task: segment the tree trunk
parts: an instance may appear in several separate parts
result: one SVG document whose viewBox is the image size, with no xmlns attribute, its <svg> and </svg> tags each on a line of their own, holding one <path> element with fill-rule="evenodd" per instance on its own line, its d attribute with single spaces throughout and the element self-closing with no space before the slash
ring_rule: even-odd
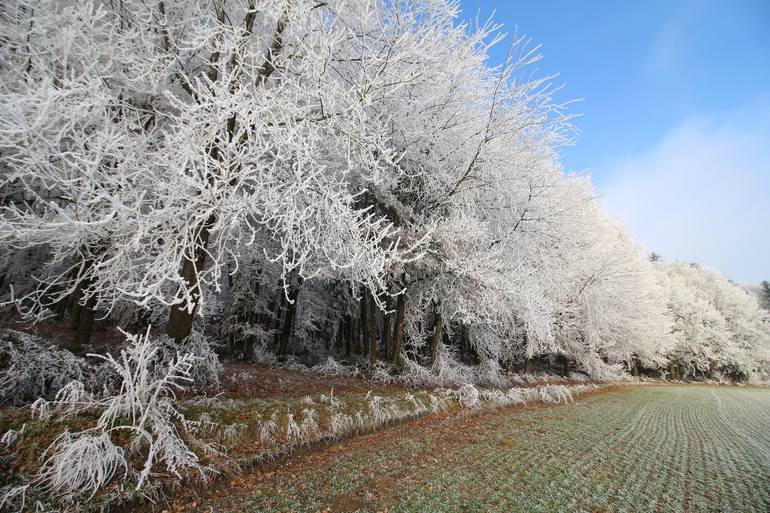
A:
<svg viewBox="0 0 770 513">
<path fill-rule="evenodd" d="M 177 304 L 172 307 L 167 327 L 167 334 L 179 343 L 192 332 L 192 325 L 200 297 L 198 273 L 205 263 L 205 252 L 208 242 L 211 227 L 216 219 L 213 212 L 200 229 L 196 237 L 193 259 L 185 259 L 181 272 L 182 277 L 191 291 L 192 299 L 189 304 Z M 283 48 L 282 34 L 286 26 L 286 20 L 283 16 L 277 24 L 269 51 L 258 71 L 255 87 L 259 88 L 263 86 L 275 70 L 273 63 L 276 55 L 280 53 Z M 220 54 L 217 52 L 210 58 L 211 64 L 207 73 L 209 81 L 216 82 L 219 76 L 216 64 Z M 236 115 L 234 114 L 227 119 L 226 126 L 229 140 L 231 140 L 235 132 Z M 245 34 L 251 34 L 255 16 L 248 14 L 244 21 Z M 221 156 L 216 145 L 212 145 L 209 149 L 209 155 L 212 160 L 220 160 Z M 217 13 L 220 23 L 224 22 L 225 12 L 223 8 Z M 160 9 L 161 14 L 165 14 L 165 9 Z M 238 144 L 244 144 L 246 140 L 241 140 Z"/>
<path fill-rule="evenodd" d="M 345 341 L 346 342 L 345 351 L 345 356 L 349 357 L 351 353 L 353 338 L 352 320 L 350 315 L 346 315 Z"/>
<path fill-rule="evenodd" d="M 93 309 L 96 304 L 96 294 L 92 294 L 86 297 L 85 295 L 92 283 L 90 279 L 86 278 L 79 281 L 74 292 L 74 299 L 70 313 L 71 317 L 70 321 L 72 328 L 76 330 L 74 341 L 75 350 L 79 350 L 84 345 L 89 343 L 92 331 L 94 317 L 94 313 Z M 86 260 L 84 265 L 81 269 L 81 273 L 86 274 L 89 270 L 91 266 L 90 260 Z"/>
<path fill-rule="evenodd" d="M 441 323 L 441 316 L 437 311 L 434 316 L 434 328 L 431 343 L 431 367 L 435 364 L 437 358 L 437 354 L 439 343 L 441 339 L 442 324 Z"/>
<path fill-rule="evenodd" d="M 80 349 L 84 345 L 89 343 L 91 337 L 94 318 L 94 309 L 96 302 L 96 298 L 93 294 L 87 298 L 85 305 L 82 305 L 78 313 L 79 314 L 78 319 L 74 344 L 76 349 Z"/>
<path fill-rule="evenodd" d="M 368 317 L 369 323 L 369 362 L 372 367 L 376 364 L 377 358 L 377 330 L 376 307 L 374 297 L 370 295 L 368 303 L 369 303 Z"/>
<path fill-rule="evenodd" d="M 393 344 L 392 361 L 397 367 L 400 357 L 404 323 L 405 301 L 405 293 L 398 296 L 397 303 L 396 323 Z"/>
<path fill-rule="evenodd" d="M 366 291 L 363 291 L 360 301 L 360 322 L 359 320 L 360 328 L 360 333 L 361 347 L 362 349 L 361 354 L 365 355 L 367 353 L 368 339 L 368 329 L 367 312 L 367 302 Z"/>
<path fill-rule="evenodd" d="M 675 365 L 673 362 L 669 362 L 668 365 L 669 380 L 675 380 L 676 378 L 676 370 Z"/>
<path fill-rule="evenodd" d="M 562 376 L 566 378 L 569 378 L 571 374 L 571 367 L 570 369 L 571 363 L 569 357 L 566 355 L 562 355 L 562 359 L 563 367 Z"/>
<path fill-rule="evenodd" d="M 532 370 L 532 359 L 527 357 L 524 362 L 523 370 L 524 374 L 531 374 Z"/>
<path fill-rule="evenodd" d="M 465 348 L 467 336 L 466 337 L 465 326 L 461 324 L 460 328 L 460 332 L 458 338 L 459 358 L 461 362 L 465 361 Z"/>
<path fill-rule="evenodd" d="M 353 351 L 354 354 L 359 354 L 361 353 L 359 345 L 360 339 L 360 324 L 359 320 L 355 317 L 351 316 L 351 327 Z"/>
<path fill-rule="evenodd" d="M 283 313 L 286 300 L 284 290 L 279 290 L 279 296 L 275 303 L 275 308 L 273 311 L 273 317 L 271 321 L 271 330 L 273 333 L 273 347 L 277 352 L 277 348 L 280 339 L 281 317 Z"/>
<path fill-rule="evenodd" d="M 194 253 L 194 259 L 185 258 L 180 274 L 190 292 L 191 302 L 172 305 L 167 328 L 167 335 L 180 344 L 192 332 L 192 326 L 200 299 L 200 291 L 198 275 L 205 265 L 206 249 L 209 238 L 209 231 L 215 220 L 213 214 L 200 229 L 196 238 Z"/>
<path fill-rule="evenodd" d="M 71 309 L 71 305 L 72 295 L 64 298 L 57 302 L 55 309 L 56 313 L 56 318 L 59 322 L 65 319 L 67 311 Z M 3 287 L 0 283 L 0 289 Z"/>
<path fill-rule="evenodd" d="M 80 279 L 77 284 L 72 296 L 72 303 L 70 307 L 70 325 L 73 330 L 78 330 L 81 316 L 81 312 L 85 306 L 82 304 L 84 297 L 84 290 L 88 289 L 92 282 L 88 279 Z M 81 276 L 88 273 L 91 267 L 91 260 L 85 258 L 79 272 Z M 84 317 L 87 318 L 88 314 Z"/>
<path fill-rule="evenodd" d="M 382 351 L 386 358 L 389 353 L 391 343 L 392 321 L 392 313 L 385 313 L 383 316 L 383 334 Z"/>
<path fill-rule="evenodd" d="M 299 292 L 299 285 L 290 292 L 290 301 L 287 301 L 287 309 L 280 340 L 279 351 L 279 355 L 284 356 L 288 353 L 288 345 L 292 332 L 296 309 L 296 304 Z"/>
<path fill-rule="evenodd" d="M 716 363 L 714 360 L 710 360 L 709 363 L 708 372 L 708 376 L 710 380 L 713 380 L 715 376 L 716 367 Z"/>
<path fill-rule="evenodd" d="M 78 283 L 73 294 L 73 299 L 72 304 L 70 308 L 70 325 L 72 329 L 77 330 L 80 318 L 80 314 L 82 307 L 81 303 L 82 295 L 83 282 L 82 281 Z"/>
<path fill-rule="evenodd" d="M 342 351 L 343 346 L 343 342 L 345 330 L 344 319 L 340 318 L 338 322 L 335 345 L 335 351 L 338 353 Z"/>
</svg>

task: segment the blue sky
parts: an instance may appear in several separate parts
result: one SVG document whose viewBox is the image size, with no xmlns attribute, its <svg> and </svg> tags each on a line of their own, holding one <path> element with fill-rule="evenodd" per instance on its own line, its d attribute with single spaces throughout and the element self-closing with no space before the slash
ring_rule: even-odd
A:
<svg viewBox="0 0 770 513">
<path fill-rule="evenodd" d="M 648 251 L 655 250 L 666 258 L 696 261 L 715 267 L 737 282 L 755 282 L 770 278 L 770 41 L 770 0 L 657 0 L 616 2 L 547 0 L 532 2 L 492 0 L 461 0 L 462 18 L 491 15 L 510 33 L 516 29 L 542 46 L 543 60 L 536 64 L 543 74 L 559 73 L 556 83 L 565 84 L 559 99 L 584 98 L 570 110 L 583 115 L 574 122 L 582 132 L 575 146 L 561 150 L 567 171 L 589 171 L 609 213 L 623 221 Z M 507 48 L 504 43 L 491 53 L 492 62 L 501 61 Z"/>
</svg>

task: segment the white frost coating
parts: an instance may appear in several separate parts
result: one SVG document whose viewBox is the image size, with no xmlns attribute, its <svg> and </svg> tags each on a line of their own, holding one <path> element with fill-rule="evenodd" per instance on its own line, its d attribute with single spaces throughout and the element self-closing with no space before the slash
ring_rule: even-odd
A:
<svg viewBox="0 0 770 513">
<path fill-rule="evenodd" d="M 65 432 L 54 441 L 46 452 L 51 454 L 46 457 L 35 479 L 43 491 L 71 500 L 83 494 L 92 496 L 111 480 L 118 470 L 123 469 L 124 478 L 129 475 L 129 467 L 122 449 L 114 444 L 107 432 L 91 434 L 86 432 L 75 434 Z"/>
<path fill-rule="evenodd" d="M 6 448 L 16 443 L 16 441 L 23 437 L 26 426 L 25 422 L 20 430 L 8 429 L 0 438 L 0 443 Z"/>
<path fill-rule="evenodd" d="M 360 374 L 360 372 L 355 366 L 346 366 L 338 362 L 330 355 L 324 362 L 316 365 L 311 368 L 311 371 L 334 376 L 355 376 Z"/>
<path fill-rule="evenodd" d="M 474 408 L 480 406 L 479 392 L 477 388 L 471 384 L 466 384 L 461 386 L 458 392 L 458 400 L 460 404 L 464 407 L 469 408 Z"/>
<path fill-rule="evenodd" d="M 260 441 L 264 444 L 269 444 L 273 442 L 276 432 L 278 428 L 276 420 L 277 420 L 277 414 L 274 413 L 270 419 L 263 421 L 259 420 L 259 431 Z"/>
<path fill-rule="evenodd" d="M 60 390 L 53 401 L 38 400 L 33 406 L 34 413 L 45 418 L 56 417 L 60 419 L 88 411 L 99 415 L 94 426 L 77 433 L 64 432 L 46 449 L 42 463 L 31 483 L 33 489 L 56 496 L 68 501 L 80 500 L 85 496 L 91 496 L 108 483 L 119 469 L 123 469 L 124 476 L 132 479 L 135 489 L 140 490 L 159 466 L 180 478 L 181 472 L 192 469 L 204 475 L 206 469 L 199 464 L 197 456 L 186 446 L 177 429 L 188 431 L 200 425 L 189 424 L 175 406 L 175 392 L 193 380 L 190 372 L 199 359 L 189 354 L 180 355 L 160 366 L 157 359 L 160 347 L 151 340 L 148 333 L 144 337 L 129 336 L 129 346 L 118 357 L 93 355 L 104 360 L 119 377 L 119 387 L 117 392 L 96 398 L 85 391 L 82 383 L 71 382 Z M 113 435 L 126 431 L 132 438 L 131 452 L 139 455 L 140 465 L 136 470 L 128 462 L 123 449 L 113 441 Z"/>
<path fill-rule="evenodd" d="M 64 349 L 58 348 L 42 338 L 16 331 L 3 329 L 0 333 L 0 359 L 4 364 L 0 371 L 0 403 L 22 404 L 32 402 L 39 398 L 52 399 L 61 388 L 73 381 L 79 381 L 83 387 L 96 388 L 98 384 L 93 380 L 96 366 Z"/>
</svg>

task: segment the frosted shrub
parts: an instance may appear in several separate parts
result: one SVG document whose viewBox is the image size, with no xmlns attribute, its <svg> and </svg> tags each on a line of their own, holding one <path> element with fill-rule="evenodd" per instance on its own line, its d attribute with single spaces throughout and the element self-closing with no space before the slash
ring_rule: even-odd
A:
<svg viewBox="0 0 770 513">
<path fill-rule="evenodd" d="M 306 437 L 304 433 L 299 424 L 295 420 L 293 414 L 289 413 L 287 416 L 286 437 L 291 442 L 297 442 L 304 441 Z"/>
<path fill-rule="evenodd" d="M 355 366 L 346 366 L 337 362 L 331 355 L 324 362 L 316 365 L 311 368 L 313 372 L 336 376 L 357 376 L 360 372 Z"/>
<path fill-rule="evenodd" d="M 506 392 L 506 396 L 509 404 L 526 404 L 526 400 L 523 393 L 521 389 L 515 387 L 510 389 Z"/>
<path fill-rule="evenodd" d="M 573 396 L 582 394 L 591 391 L 595 390 L 600 387 L 595 384 L 577 384 L 579 385 L 574 385 L 568 388 L 568 392 Z"/>
<path fill-rule="evenodd" d="M 319 402 L 323 404 L 328 404 L 331 408 L 335 408 L 340 407 L 341 403 L 338 399 L 334 397 L 334 390 L 332 389 L 329 395 L 321 394 L 319 398 Z"/>
<path fill-rule="evenodd" d="M 354 424 L 358 430 L 363 430 L 367 423 L 367 415 L 361 412 L 362 411 L 357 411 L 353 417 L 354 421 Z"/>
<path fill-rule="evenodd" d="M 16 405 L 29 403 L 39 398 L 53 398 L 62 387 L 74 380 L 90 385 L 90 375 L 94 372 L 95 366 L 89 363 L 83 358 L 77 356 L 46 341 L 42 338 L 12 330 L 2 330 L 0 334 L 0 404 L 9 403 Z"/>
<path fill-rule="evenodd" d="M 369 413 L 375 426 L 387 422 L 391 418 L 383 405 L 383 401 L 381 397 L 376 395 L 372 395 L 371 390 L 367 396 L 368 402 Z"/>
<path fill-rule="evenodd" d="M 497 388 L 506 388 L 511 385 L 510 381 L 503 376 L 499 363 L 494 359 L 485 359 L 480 363 L 476 369 L 476 382 L 481 385 Z"/>
<path fill-rule="evenodd" d="M 292 355 L 289 355 L 284 362 L 279 365 L 281 369 L 282 368 L 287 370 L 294 371 L 304 372 L 309 370 L 307 366 L 300 361 L 299 359 Z"/>
<path fill-rule="evenodd" d="M 430 393 L 429 397 L 431 402 L 431 411 L 435 413 L 436 412 L 443 410 L 447 408 L 447 402 L 443 399 Z"/>
<path fill-rule="evenodd" d="M 72 382 L 61 388 L 53 401 L 37 400 L 32 412 L 39 417 L 62 419 L 88 411 L 99 415 L 94 426 L 78 433 L 63 432 L 45 451 L 41 466 L 31 482 L 34 490 L 69 501 L 74 501 L 89 497 L 108 484 L 118 470 L 123 469 L 124 477 L 131 476 L 135 490 L 141 490 L 153 474 L 157 475 L 158 466 L 180 479 L 185 470 L 195 470 L 205 477 L 205 470 L 180 436 L 178 427 L 188 433 L 198 423 L 189 423 L 176 408 L 175 392 L 192 382 L 191 374 L 199 358 L 189 354 L 178 355 L 163 365 L 158 364 L 159 346 L 151 341 L 149 333 L 143 337 L 128 336 L 129 344 L 119 357 L 94 355 L 104 361 L 119 378 L 119 386 L 116 392 L 98 398 L 87 392 L 82 383 Z M 123 449 L 113 441 L 119 432 L 129 433 L 131 440 L 128 450 L 142 461 L 136 470 L 127 460 Z"/>
<path fill-rule="evenodd" d="M 86 433 L 72 434 L 66 431 L 56 439 L 47 450 L 52 453 L 45 460 L 36 478 L 42 490 L 70 501 L 86 493 L 91 497 L 109 482 L 119 469 L 123 469 L 124 476 L 128 475 L 129 467 L 124 455 L 124 450 L 113 443 L 108 433 L 104 432 L 96 434 Z"/>
<path fill-rule="evenodd" d="M 329 431 L 334 438 L 338 438 L 354 430 L 355 422 L 351 416 L 343 413 L 336 413 L 331 416 Z"/>
<path fill-rule="evenodd" d="M 569 389 L 563 385 L 545 385 L 538 388 L 539 396 L 540 400 L 547 403 L 562 403 L 573 402 L 573 399 Z"/>
<path fill-rule="evenodd" d="M 392 366 L 385 364 L 382 362 L 378 362 L 374 367 L 372 371 L 371 378 L 373 381 L 385 384 L 395 383 L 396 379 L 392 373 Z"/>
<path fill-rule="evenodd" d="M 388 413 L 389 420 L 401 420 L 406 418 L 416 416 L 420 414 L 414 409 L 410 409 L 407 411 L 402 410 L 397 404 L 394 403 L 389 405 L 386 409 Z"/>
<path fill-rule="evenodd" d="M 226 426 L 224 430 L 222 430 L 222 438 L 226 440 L 233 440 L 237 438 L 248 426 L 242 423 L 233 423 Z"/>
<path fill-rule="evenodd" d="M 210 432 L 215 430 L 219 425 L 213 421 L 211 416 L 207 413 L 202 413 L 197 421 L 188 421 L 187 424 L 188 430 L 195 433 L 204 432 Z"/>
<path fill-rule="evenodd" d="M 471 384 L 465 384 L 460 387 L 458 391 L 458 399 L 461 406 L 468 408 L 477 408 L 480 404 L 479 392 L 475 386 Z"/>
<path fill-rule="evenodd" d="M 190 370 L 188 386 L 200 392 L 211 390 L 216 390 L 220 388 L 220 375 L 222 371 L 222 366 L 210 343 L 204 335 L 198 332 L 192 332 L 181 344 L 166 336 L 159 337 L 157 343 L 159 348 L 157 362 L 160 366 L 167 365 L 180 355 L 190 355 L 195 359 L 196 363 Z"/>
<path fill-rule="evenodd" d="M 483 390 L 479 392 L 480 399 L 484 401 L 492 404 L 498 406 L 502 406 L 510 404 L 507 396 L 505 393 L 498 390 Z"/>
<path fill-rule="evenodd" d="M 10 429 L 5 432 L 0 439 L 0 443 L 5 447 L 15 444 L 23 435 L 26 427 L 25 423 L 20 430 L 16 430 Z"/>
<path fill-rule="evenodd" d="M 402 371 L 399 376 L 399 381 L 412 387 L 431 386 L 437 386 L 441 384 L 440 380 L 431 370 L 408 358 L 401 358 Z"/>
<path fill-rule="evenodd" d="M 259 420 L 259 431 L 260 441 L 265 445 L 269 445 L 274 441 L 275 435 L 278 429 L 277 422 L 277 416 L 274 412 L 270 419 L 263 421 Z"/>
<path fill-rule="evenodd" d="M 101 405 L 104 409 L 96 428 L 104 430 L 126 430 L 139 436 L 132 449 L 136 451 L 146 447 L 147 456 L 138 478 L 136 488 L 140 489 L 148 478 L 155 464 L 160 462 L 174 475 L 181 477 L 180 471 L 187 468 L 203 472 L 196 455 L 187 447 L 178 434 L 175 421 L 187 430 L 187 420 L 177 411 L 174 403 L 176 391 L 193 382 L 192 374 L 197 363 L 205 361 L 204 357 L 195 356 L 191 353 L 179 354 L 164 366 L 157 365 L 156 357 L 160 348 L 150 340 L 149 333 L 144 337 L 128 336 L 131 343 L 126 350 L 121 351 L 120 360 L 116 360 L 112 355 L 102 357 L 121 378 L 122 382 L 119 394 L 106 398 Z M 131 424 L 124 423 L 127 418 Z"/>
<path fill-rule="evenodd" d="M 278 365 L 277 357 L 273 351 L 261 344 L 254 344 L 252 351 L 251 362 L 267 367 L 274 367 Z"/>
<path fill-rule="evenodd" d="M 317 422 L 317 413 L 315 409 L 310 408 L 303 410 L 303 419 L 300 427 L 303 432 L 307 438 L 311 438 L 314 435 L 318 433 L 319 429 Z"/>
<path fill-rule="evenodd" d="M 427 411 L 427 407 L 425 406 L 423 402 L 416 398 L 412 394 L 408 393 L 403 398 L 408 401 L 413 405 L 412 412 L 412 416 L 417 416 Z"/>
<path fill-rule="evenodd" d="M 23 511 L 26 503 L 26 494 L 31 485 L 29 484 L 22 485 L 4 489 L 0 489 L 0 511 L 12 511 L 10 510 L 21 512 Z M 40 508 L 35 508 L 39 510 Z"/>
<path fill-rule="evenodd" d="M 436 384 L 442 386 L 458 386 L 467 383 L 477 383 L 477 377 L 473 368 L 458 361 L 453 350 L 442 344 L 439 348 L 436 360 L 433 365 L 431 370 L 435 377 Z"/>
</svg>

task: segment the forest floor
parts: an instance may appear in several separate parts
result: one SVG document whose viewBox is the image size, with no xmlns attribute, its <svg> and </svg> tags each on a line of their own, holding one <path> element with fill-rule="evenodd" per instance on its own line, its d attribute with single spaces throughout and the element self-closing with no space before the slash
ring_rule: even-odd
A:
<svg viewBox="0 0 770 513">
<path fill-rule="evenodd" d="M 288 512 L 587 512 L 770 512 L 770 390 L 765 388 L 686 386 L 629 386 L 606 393 L 592 394 L 569 405 L 510 407 L 473 414 L 463 413 L 431 415 L 347 440 L 297 452 L 271 466 L 258 466 L 238 476 L 216 480 L 215 485 L 185 489 L 172 503 L 155 505 L 159 509 L 225 513 Z"/>
</svg>

